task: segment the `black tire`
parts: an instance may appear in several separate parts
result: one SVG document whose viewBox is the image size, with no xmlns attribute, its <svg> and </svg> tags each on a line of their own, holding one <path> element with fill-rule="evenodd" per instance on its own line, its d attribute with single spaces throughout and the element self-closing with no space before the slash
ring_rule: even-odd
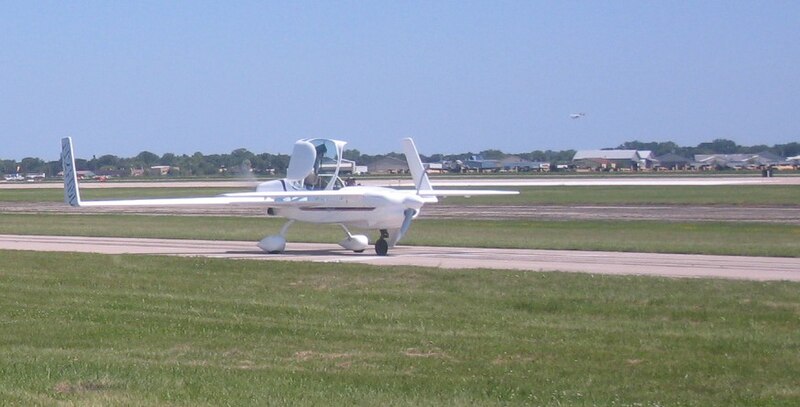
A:
<svg viewBox="0 0 800 407">
<path fill-rule="evenodd" d="M 388 252 L 388 244 L 385 239 L 381 238 L 375 244 L 375 251 L 377 255 L 382 256 L 386 256 Z"/>
</svg>

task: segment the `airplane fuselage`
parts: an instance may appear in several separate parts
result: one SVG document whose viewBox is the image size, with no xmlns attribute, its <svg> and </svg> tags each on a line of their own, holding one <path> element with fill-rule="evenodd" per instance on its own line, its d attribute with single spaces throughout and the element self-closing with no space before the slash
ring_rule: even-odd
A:
<svg viewBox="0 0 800 407">
<path fill-rule="evenodd" d="M 343 224 L 349 227 L 368 229 L 399 229 L 403 223 L 405 216 L 404 211 L 410 207 L 416 210 L 415 218 L 424 203 L 411 189 L 407 191 L 381 187 L 368 187 L 356 186 L 341 188 L 338 192 L 353 192 L 353 194 L 314 197 L 292 198 L 296 205 L 286 206 L 277 206 L 268 209 L 268 215 L 281 217 L 304 222 L 330 224 Z"/>
</svg>

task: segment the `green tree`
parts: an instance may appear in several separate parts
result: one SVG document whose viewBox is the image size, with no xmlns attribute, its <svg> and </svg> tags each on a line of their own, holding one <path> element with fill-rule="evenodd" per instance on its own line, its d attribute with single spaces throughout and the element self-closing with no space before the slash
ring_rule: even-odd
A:
<svg viewBox="0 0 800 407">
<path fill-rule="evenodd" d="M 42 160 L 38 158 L 31 157 L 23 158 L 19 164 L 20 169 L 19 172 L 22 173 L 39 173 L 46 172 L 46 163 Z"/>
<path fill-rule="evenodd" d="M 361 155 L 360 151 L 356 149 L 352 149 L 352 150 L 348 149 L 343 151 L 343 158 L 349 160 L 355 161 L 355 162 L 360 164 L 360 161 Z"/>
<path fill-rule="evenodd" d="M 178 158 L 175 154 L 171 153 L 166 153 L 162 155 L 158 161 L 160 165 L 174 166 L 178 166 L 179 162 Z"/>
<path fill-rule="evenodd" d="M 800 143 L 793 142 L 788 144 L 776 145 L 775 148 L 775 153 L 783 157 L 791 157 L 795 156 L 800 155 Z"/>
<path fill-rule="evenodd" d="M 47 177 L 53 177 L 57 176 L 58 173 L 62 171 L 62 164 L 60 160 L 56 161 L 50 161 L 46 163 L 46 169 L 47 167 L 46 173 L 45 171 Z"/>
<path fill-rule="evenodd" d="M 733 141 L 725 139 L 716 139 L 712 142 L 708 143 L 700 143 L 697 147 L 698 150 L 703 151 L 696 154 L 701 154 L 705 153 L 710 154 L 734 154 L 738 152 L 738 145 Z"/>
<path fill-rule="evenodd" d="M 17 164 L 15 160 L 0 160 L 0 172 L 4 173 L 5 174 L 11 174 L 16 173 Z"/>
<path fill-rule="evenodd" d="M 489 160 L 500 160 L 506 157 L 506 154 L 499 150 L 491 149 L 488 150 L 480 151 L 479 155 L 483 157 L 484 159 Z"/>
<path fill-rule="evenodd" d="M 151 152 L 147 151 L 143 151 L 133 158 L 135 162 L 145 167 L 149 167 L 157 164 L 159 160 L 159 156 Z"/>
</svg>

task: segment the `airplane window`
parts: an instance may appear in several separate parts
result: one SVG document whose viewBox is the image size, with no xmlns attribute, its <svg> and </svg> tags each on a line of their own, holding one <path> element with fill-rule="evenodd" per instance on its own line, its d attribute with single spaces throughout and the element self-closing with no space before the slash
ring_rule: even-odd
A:
<svg viewBox="0 0 800 407">
<path fill-rule="evenodd" d="M 315 189 L 322 190 L 332 183 L 331 189 L 337 189 L 342 188 L 331 175 L 336 173 L 339 161 L 338 150 L 334 142 L 327 139 L 313 139 L 308 141 L 314 146 L 316 154 L 312 173 L 307 179 L 305 183 L 307 189 Z"/>
<path fill-rule="evenodd" d="M 317 155 L 315 165 L 315 169 L 319 172 L 335 172 L 336 164 L 339 160 L 336 146 L 331 140 L 323 139 L 315 139 L 310 141 L 315 147 Z"/>
</svg>

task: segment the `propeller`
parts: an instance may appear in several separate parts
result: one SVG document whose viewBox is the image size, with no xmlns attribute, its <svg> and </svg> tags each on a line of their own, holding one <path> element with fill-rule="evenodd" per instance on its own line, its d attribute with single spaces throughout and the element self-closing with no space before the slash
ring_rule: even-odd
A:
<svg viewBox="0 0 800 407">
<path fill-rule="evenodd" d="M 404 210 L 404 219 L 400 229 L 392 236 L 389 246 L 392 247 L 404 236 L 410 227 L 413 219 L 417 212 L 417 210 L 412 208 L 408 208 Z"/>
</svg>

